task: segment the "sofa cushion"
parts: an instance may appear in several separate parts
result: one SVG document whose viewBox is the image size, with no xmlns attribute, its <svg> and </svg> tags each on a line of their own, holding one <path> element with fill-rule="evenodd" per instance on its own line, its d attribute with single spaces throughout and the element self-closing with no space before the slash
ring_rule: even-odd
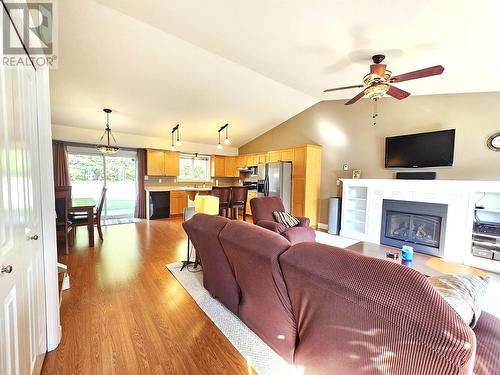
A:
<svg viewBox="0 0 500 375">
<path fill-rule="evenodd" d="M 276 222 L 277 222 L 285 226 L 285 228 L 290 228 L 298 225 L 299 221 L 294 217 L 290 214 L 284 211 L 273 211 L 273 216 Z"/>
<path fill-rule="evenodd" d="M 286 286 L 283 279 L 280 266 L 278 262 L 278 257 L 289 248 L 290 244 L 283 236 L 255 225 L 240 221 L 232 221 L 220 232 L 220 239 L 241 291 L 241 297 L 238 314 L 242 321 L 277 353 L 290 363 L 292 362 L 296 341 L 296 327 Z"/>
<path fill-rule="evenodd" d="M 429 281 L 438 292 L 460 316 L 468 326 L 474 327 L 478 321 L 481 311 L 481 303 L 486 292 L 489 280 L 489 277 L 484 277 L 476 275 L 442 275 L 440 276 L 429 277 Z"/>
<path fill-rule="evenodd" d="M 316 232 L 312 228 L 308 227 L 301 227 L 297 226 L 288 229 L 281 233 L 292 245 L 303 242 L 315 242 L 316 236 Z"/>
<path fill-rule="evenodd" d="M 237 315 L 240 294 L 240 290 L 237 284 L 219 239 L 219 234 L 224 227 L 231 221 L 226 218 L 198 213 L 188 220 L 183 223 L 183 227 L 194 246 L 202 263 L 203 271 L 203 284 L 213 297 L 218 299 L 230 310 Z"/>
<path fill-rule="evenodd" d="M 474 329 L 477 341 L 477 347 L 473 375 L 491 375 L 500 373 L 500 319 L 486 312 L 483 312 Z"/>
<path fill-rule="evenodd" d="M 293 246 L 279 257 L 298 329 L 299 339 L 295 354 L 296 367 L 306 369 L 306 374 L 364 374 L 419 375 L 468 374 L 472 370 L 475 348 L 475 334 L 435 290 L 424 275 L 410 268 L 386 260 L 367 257 L 348 250 L 316 243 L 302 243 Z"/>
</svg>

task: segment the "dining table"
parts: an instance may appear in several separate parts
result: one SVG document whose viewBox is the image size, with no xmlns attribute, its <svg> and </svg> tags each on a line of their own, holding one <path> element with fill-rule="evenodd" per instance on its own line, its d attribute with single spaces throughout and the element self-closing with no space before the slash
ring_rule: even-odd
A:
<svg viewBox="0 0 500 375">
<path fill-rule="evenodd" d="M 96 201 L 92 198 L 72 198 L 71 203 L 70 213 L 86 213 L 88 218 L 87 227 L 88 231 L 89 247 L 94 247 L 94 210 L 96 205 Z"/>
</svg>

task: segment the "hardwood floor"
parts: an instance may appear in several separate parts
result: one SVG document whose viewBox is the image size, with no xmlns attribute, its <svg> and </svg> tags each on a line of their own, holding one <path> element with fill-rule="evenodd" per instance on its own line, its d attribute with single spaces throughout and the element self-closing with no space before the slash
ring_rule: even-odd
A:
<svg viewBox="0 0 500 375">
<path fill-rule="evenodd" d="M 67 264 L 72 287 L 64 292 L 61 309 L 62 341 L 56 350 L 47 354 L 42 371 L 43 374 L 249 374 L 246 361 L 202 311 L 166 268 L 165 264 L 184 259 L 186 249 L 186 237 L 181 226 L 181 218 L 169 219 L 103 227 L 104 243 L 97 241 L 95 248 L 89 248 L 85 228 L 79 228 L 74 246 L 69 255 L 60 257 L 61 262 Z"/>
</svg>

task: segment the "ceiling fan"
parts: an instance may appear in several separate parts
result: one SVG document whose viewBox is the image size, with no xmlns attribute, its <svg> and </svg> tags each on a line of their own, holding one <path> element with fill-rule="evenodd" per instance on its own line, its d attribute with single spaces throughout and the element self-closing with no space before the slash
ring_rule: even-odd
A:
<svg viewBox="0 0 500 375">
<path fill-rule="evenodd" d="M 356 85 L 327 89 L 323 92 L 329 92 L 354 88 L 363 88 L 363 90 L 344 105 L 349 105 L 353 104 L 363 97 L 366 97 L 370 99 L 377 100 L 387 94 L 399 100 L 409 97 L 410 93 L 396 87 L 391 83 L 395 83 L 412 80 L 441 74 L 444 70 L 443 66 L 439 65 L 399 75 L 393 77 L 392 72 L 386 69 L 387 64 L 381 64 L 386 56 L 379 54 L 372 56 L 373 63 L 370 67 L 370 72 L 363 77 L 364 84 L 360 85 Z"/>
</svg>

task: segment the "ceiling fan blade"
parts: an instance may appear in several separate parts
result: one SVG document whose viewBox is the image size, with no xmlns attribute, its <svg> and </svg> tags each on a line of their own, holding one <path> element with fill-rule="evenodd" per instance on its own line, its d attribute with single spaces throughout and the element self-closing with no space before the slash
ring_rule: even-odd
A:
<svg viewBox="0 0 500 375">
<path fill-rule="evenodd" d="M 355 88 L 360 88 L 364 86 L 362 85 L 351 85 L 353 86 L 348 86 L 335 88 L 327 89 L 322 92 L 329 92 L 341 90 Z"/>
<path fill-rule="evenodd" d="M 353 104 L 363 97 L 364 95 L 364 91 L 361 92 L 353 98 L 347 102 L 346 101 L 345 105 L 349 105 Z"/>
<path fill-rule="evenodd" d="M 389 89 L 387 92 L 387 94 L 399 100 L 401 100 L 411 95 L 410 94 L 410 93 L 400 89 L 392 85 L 390 85 Z"/>
<path fill-rule="evenodd" d="M 382 78 L 383 77 L 386 70 L 386 66 L 388 65 L 382 64 L 373 64 L 371 65 L 370 66 L 370 72 L 373 74 L 375 74 Z"/>
<path fill-rule="evenodd" d="M 407 73 L 392 77 L 391 82 L 399 82 L 417 79 L 436 75 L 443 73 L 444 69 L 444 67 L 440 65 L 436 65 L 438 66 L 435 66 Z"/>
</svg>

